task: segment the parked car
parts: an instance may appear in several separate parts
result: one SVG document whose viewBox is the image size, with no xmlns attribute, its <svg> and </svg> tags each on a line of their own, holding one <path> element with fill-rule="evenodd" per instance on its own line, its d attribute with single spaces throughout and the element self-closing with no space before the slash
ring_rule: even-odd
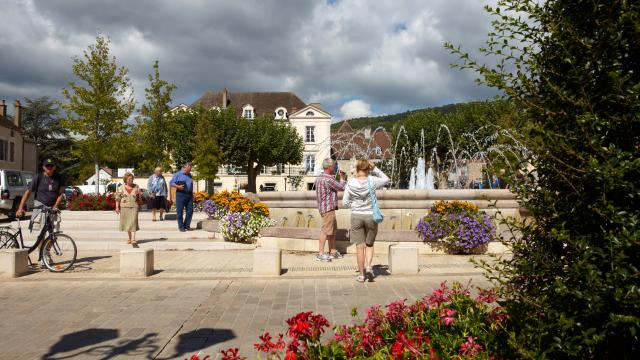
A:
<svg viewBox="0 0 640 360">
<path fill-rule="evenodd" d="M 67 186 L 64 191 L 66 200 L 70 200 L 74 197 L 79 196 L 83 194 L 82 190 L 79 187 L 75 186 Z"/>
<path fill-rule="evenodd" d="M 11 219 L 15 219 L 15 214 L 22 199 L 23 194 L 27 190 L 33 179 L 34 175 L 33 173 L 25 171 L 5 169 L 0 169 L 0 213 L 4 214 Z M 33 194 L 32 194 L 26 205 L 27 209 L 33 209 Z"/>
</svg>

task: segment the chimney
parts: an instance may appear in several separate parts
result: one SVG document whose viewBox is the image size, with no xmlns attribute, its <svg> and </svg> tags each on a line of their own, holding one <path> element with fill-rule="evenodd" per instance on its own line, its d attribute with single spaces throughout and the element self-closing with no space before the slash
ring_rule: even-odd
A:
<svg viewBox="0 0 640 360">
<path fill-rule="evenodd" d="M 6 107 L 5 100 L 2 100 L 1 104 L 0 102 L 0 117 L 6 117 L 6 112 L 7 108 Z"/>
<path fill-rule="evenodd" d="M 225 88 L 224 87 L 222 94 L 222 109 L 225 109 L 227 107 L 228 99 L 228 90 Z"/>
<path fill-rule="evenodd" d="M 311 103 L 308 105 L 316 108 L 320 110 L 322 110 L 321 105 L 320 103 Z"/>
<path fill-rule="evenodd" d="M 14 119 L 13 121 L 16 126 L 16 127 L 20 128 L 21 126 L 21 104 L 19 100 L 16 100 L 15 104 L 14 113 Z"/>
</svg>

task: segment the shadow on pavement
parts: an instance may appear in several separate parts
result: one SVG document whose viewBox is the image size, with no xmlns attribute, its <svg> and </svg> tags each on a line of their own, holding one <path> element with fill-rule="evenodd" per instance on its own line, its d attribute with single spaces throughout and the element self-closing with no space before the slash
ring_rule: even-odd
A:
<svg viewBox="0 0 640 360">
<path fill-rule="evenodd" d="M 174 353 L 167 357 L 158 357 L 158 359 L 174 359 L 183 358 L 181 356 L 194 354 L 203 349 L 214 345 L 220 343 L 236 338 L 235 333 L 229 329 L 222 329 L 202 328 L 181 334 L 169 344 L 169 350 L 174 341 L 178 341 L 173 349 Z"/>
<path fill-rule="evenodd" d="M 50 348 L 48 353 L 42 356 L 41 360 L 56 360 L 74 358 L 80 356 L 87 357 L 91 357 L 102 360 L 107 360 L 115 358 L 119 356 L 135 356 L 136 359 L 153 359 L 155 353 L 159 350 L 159 346 L 155 342 L 156 333 L 149 333 L 137 339 L 128 339 L 120 340 L 112 344 L 104 345 L 98 345 L 101 343 L 117 339 L 119 336 L 119 331 L 115 329 L 96 329 L 94 328 L 63 335 L 59 341 Z"/>
<path fill-rule="evenodd" d="M 94 269 L 91 265 L 95 263 L 98 260 L 106 259 L 108 258 L 112 258 L 112 256 L 87 256 L 89 257 L 84 257 L 76 259 L 76 260 L 70 271 L 86 271 Z"/>
</svg>

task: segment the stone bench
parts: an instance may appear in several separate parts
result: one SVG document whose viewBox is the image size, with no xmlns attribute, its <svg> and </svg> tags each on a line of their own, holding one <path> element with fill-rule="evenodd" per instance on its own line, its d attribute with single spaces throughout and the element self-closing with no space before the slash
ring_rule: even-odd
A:
<svg viewBox="0 0 640 360">
<path fill-rule="evenodd" d="M 416 245 L 406 244 L 391 244 L 389 248 L 388 256 L 389 270 L 392 275 L 405 274 L 417 274 L 419 269 L 418 264 L 418 249 Z"/>
<path fill-rule="evenodd" d="M 282 257 L 282 250 L 278 248 L 260 248 L 255 249 L 253 253 L 253 272 L 255 275 L 276 276 L 281 275 Z"/>
<path fill-rule="evenodd" d="M 132 248 L 130 249 L 121 250 L 120 257 L 120 274 L 124 276 L 143 276 L 141 277 L 151 276 L 154 272 L 154 253 L 153 249 Z"/>
<path fill-rule="evenodd" d="M 28 273 L 28 249 L 4 249 L 0 251 L 0 276 L 4 277 L 15 278 L 22 276 Z"/>
</svg>

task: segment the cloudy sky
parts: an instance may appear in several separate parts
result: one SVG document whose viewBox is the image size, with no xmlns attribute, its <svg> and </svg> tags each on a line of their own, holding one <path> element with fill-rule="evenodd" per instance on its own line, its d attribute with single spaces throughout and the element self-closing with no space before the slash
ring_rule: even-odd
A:
<svg viewBox="0 0 640 360">
<path fill-rule="evenodd" d="M 449 64 L 457 60 L 442 47 L 445 40 L 461 45 L 473 52 L 484 43 L 490 20 L 483 10 L 484 0 L 162 0 L 1 0 L 0 9 L 0 99 L 48 96 L 59 99 L 61 90 L 71 79 L 71 57 L 78 55 L 101 33 L 110 37 L 112 51 L 120 64 L 129 68 L 136 97 L 141 102 L 153 62 L 159 59 L 161 76 L 177 85 L 173 103 L 191 103 L 206 91 L 227 88 L 231 91 L 294 91 L 306 102 L 319 102 L 337 119 L 399 112 L 424 107 L 492 97 L 495 91 L 474 84 L 474 74 L 449 68 Z"/>
</svg>

